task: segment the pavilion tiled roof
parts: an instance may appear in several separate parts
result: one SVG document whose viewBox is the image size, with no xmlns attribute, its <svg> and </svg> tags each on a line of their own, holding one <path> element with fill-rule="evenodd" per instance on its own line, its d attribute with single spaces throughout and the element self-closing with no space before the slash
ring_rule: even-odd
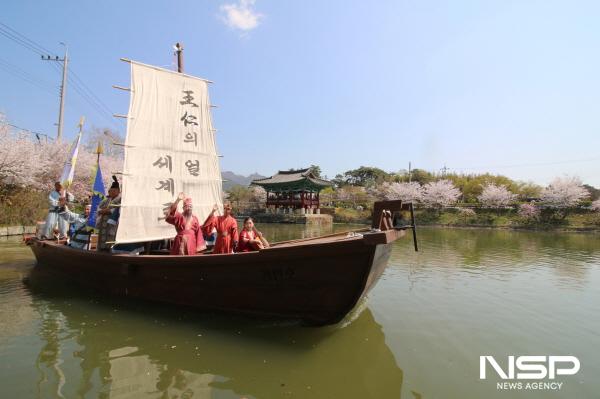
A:
<svg viewBox="0 0 600 399">
<path fill-rule="evenodd" d="M 283 190 L 287 188 L 293 190 L 307 189 L 320 190 L 326 187 L 332 186 L 332 182 L 316 177 L 310 168 L 305 169 L 286 171 L 280 171 L 275 175 L 268 178 L 253 180 L 251 184 L 261 186 L 267 189 L 279 189 Z"/>
</svg>

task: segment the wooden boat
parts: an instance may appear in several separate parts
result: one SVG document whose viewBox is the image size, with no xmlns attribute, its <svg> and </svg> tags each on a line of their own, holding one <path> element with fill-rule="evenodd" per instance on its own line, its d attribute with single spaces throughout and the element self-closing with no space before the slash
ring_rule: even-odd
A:
<svg viewBox="0 0 600 399">
<path fill-rule="evenodd" d="M 269 248 L 247 253 L 187 256 L 110 254 L 76 249 L 51 241 L 32 240 L 30 244 L 38 262 L 37 267 L 60 272 L 80 284 L 109 294 L 196 307 L 201 309 L 296 319 L 315 325 L 333 324 L 341 320 L 374 286 L 386 267 L 394 241 L 404 236 L 406 227 L 385 230 L 369 229 L 320 237 L 276 243 Z"/>
<path fill-rule="evenodd" d="M 397 201 L 375 203 L 373 230 L 279 243 L 267 249 L 249 253 L 217 255 L 170 256 L 147 254 L 134 256 L 78 250 L 50 241 L 31 241 L 31 247 L 41 267 L 62 272 L 82 284 L 113 294 L 207 309 L 301 319 L 312 324 L 326 324 L 340 321 L 374 285 L 386 266 L 393 242 L 405 234 L 405 228 L 414 227 L 414 219 L 405 227 L 393 228 L 393 212 L 412 211 L 412 205 Z M 203 221 L 215 205 L 222 208 L 222 183 L 211 115 L 207 80 L 131 61 L 125 60 L 131 64 L 131 98 L 126 139 L 124 145 L 123 189 L 119 223 L 115 242 L 121 244 L 156 241 L 172 238 L 175 234 L 173 227 L 164 222 L 164 209 L 170 207 L 178 192 L 183 191 L 194 199 L 194 213 Z"/>
</svg>

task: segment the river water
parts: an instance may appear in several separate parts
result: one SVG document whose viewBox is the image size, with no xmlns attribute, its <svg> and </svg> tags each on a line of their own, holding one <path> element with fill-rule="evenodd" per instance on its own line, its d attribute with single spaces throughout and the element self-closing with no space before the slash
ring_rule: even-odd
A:
<svg viewBox="0 0 600 399">
<path fill-rule="evenodd" d="M 150 304 L 117 301 L 96 296 L 57 280 L 30 281 L 35 262 L 29 249 L 14 240 L 0 241 L 0 397 L 9 398 L 451 398 L 600 398 L 600 236 L 593 234 L 557 233 L 423 228 L 419 231 L 421 251 L 415 254 L 408 236 L 395 245 L 389 267 L 366 301 L 339 325 L 320 328 L 304 327 L 291 322 L 262 320 L 207 314 Z M 500 390 L 497 384 L 503 382 L 491 366 L 487 365 L 486 380 L 480 379 L 480 359 L 484 355 L 491 355 L 505 371 L 509 355 L 576 356 L 582 364 L 578 373 L 539 380 L 511 380 L 513 390 Z M 273 241 L 331 232 L 294 225 L 263 225 L 263 232 Z M 349 226 L 334 226 L 337 231 Z M 557 364 L 568 369 L 572 364 Z"/>
</svg>

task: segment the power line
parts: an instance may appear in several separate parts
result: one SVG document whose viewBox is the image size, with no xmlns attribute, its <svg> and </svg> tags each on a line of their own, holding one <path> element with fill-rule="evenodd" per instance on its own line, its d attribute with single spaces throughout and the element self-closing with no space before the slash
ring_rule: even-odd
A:
<svg viewBox="0 0 600 399">
<path fill-rule="evenodd" d="M 1 34 L 10 39 L 34 52 L 38 53 L 40 55 L 46 54 L 50 54 L 51 52 L 39 44 L 28 38 L 24 35 L 15 30 L 4 23 L 0 22 L 0 34 Z"/>
<path fill-rule="evenodd" d="M 78 87 L 81 91 L 83 96 L 87 96 L 87 100 L 90 105 L 95 104 L 95 108 L 101 115 L 118 129 L 122 127 L 117 125 L 113 117 L 113 113 L 110 109 L 84 82 L 75 72 L 71 67 L 70 69 L 71 75 L 73 79 L 70 80 L 74 87 Z"/>
<path fill-rule="evenodd" d="M 27 129 L 21 127 L 7 122 L 0 122 L 0 125 L 3 125 L 12 127 L 19 130 L 19 132 L 23 132 L 28 134 L 35 135 L 39 143 L 40 142 L 41 144 L 41 140 L 40 136 L 44 136 L 46 142 L 48 142 L 48 140 L 52 141 L 53 139 L 48 136 L 47 134 L 40 132 L 34 131 Z"/>
<path fill-rule="evenodd" d="M 27 49 L 39 55 L 43 55 L 43 53 L 36 49 L 32 46 L 21 40 L 19 38 L 0 28 L 0 35 L 2 35 L 18 44 Z"/>
<path fill-rule="evenodd" d="M 71 72 L 73 76 L 79 83 L 97 102 L 112 118 L 113 112 L 99 97 L 98 98 L 95 94 L 74 71 L 71 68 Z"/>
<path fill-rule="evenodd" d="M 0 60 L 0 68 L 6 72 L 26 82 L 27 82 L 41 90 L 42 90 L 54 96 L 58 95 L 57 94 L 54 87 L 47 83 L 24 71 L 19 69 L 15 66 L 1 59 Z"/>
<path fill-rule="evenodd" d="M 512 164 L 506 165 L 485 166 L 471 167 L 459 167 L 453 168 L 459 170 L 468 170 L 502 168 L 514 168 L 521 167 L 542 166 L 561 165 L 559 164 L 577 163 L 599 161 L 600 157 L 592 157 L 590 158 L 585 158 L 566 160 L 556 161 L 552 161 L 533 163 Z"/>
<path fill-rule="evenodd" d="M 68 80 L 73 86 L 76 92 L 80 95 L 82 99 L 90 105 L 92 109 L 118 129 L 123 128 L 117 124 L 113 118 L 113 113 L 110 109 L 84 82 L 73 70 L 72 68 L 68 68 L 73 77 L 69 76 Z M 29 50 L 41 56 L 52 53 L 40 44 L 28 38 L 19 32 L 0 21 L 0 34 Z M 50 63 L 54 69 L 62 73 L 58 65 L 54 63 Z M 18 72 L 11 72 L 14 74 Z"/>
<path fill-rule="evenodd" d="M 45 87 L 46 88 L 50 88 L 54 89 L 55 87 L 50 83 L 41 79 L 36 76 L 29 73 L 4 59 L 0 57 L 0 65 L 4 65 L 8 69 L 16 74 L 18 74 Z"/>
</svg>

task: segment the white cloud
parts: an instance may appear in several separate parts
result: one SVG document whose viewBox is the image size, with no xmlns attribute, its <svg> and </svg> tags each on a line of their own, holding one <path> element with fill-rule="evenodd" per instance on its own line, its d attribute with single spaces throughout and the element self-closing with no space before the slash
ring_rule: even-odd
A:
<svg viewBox="0 0 600 399">
<path fill-rule="evenodd" d="M 220 9 L 223 14 L 222 17 L 223 21 L 231 28 L 240 30 L 244 32 L 247 32 L 257 27 L 264 16 L 253 9 L 255 0 L 239 0 L 238 3 L 226 4 L 221 6 Z"/>
</svg>

